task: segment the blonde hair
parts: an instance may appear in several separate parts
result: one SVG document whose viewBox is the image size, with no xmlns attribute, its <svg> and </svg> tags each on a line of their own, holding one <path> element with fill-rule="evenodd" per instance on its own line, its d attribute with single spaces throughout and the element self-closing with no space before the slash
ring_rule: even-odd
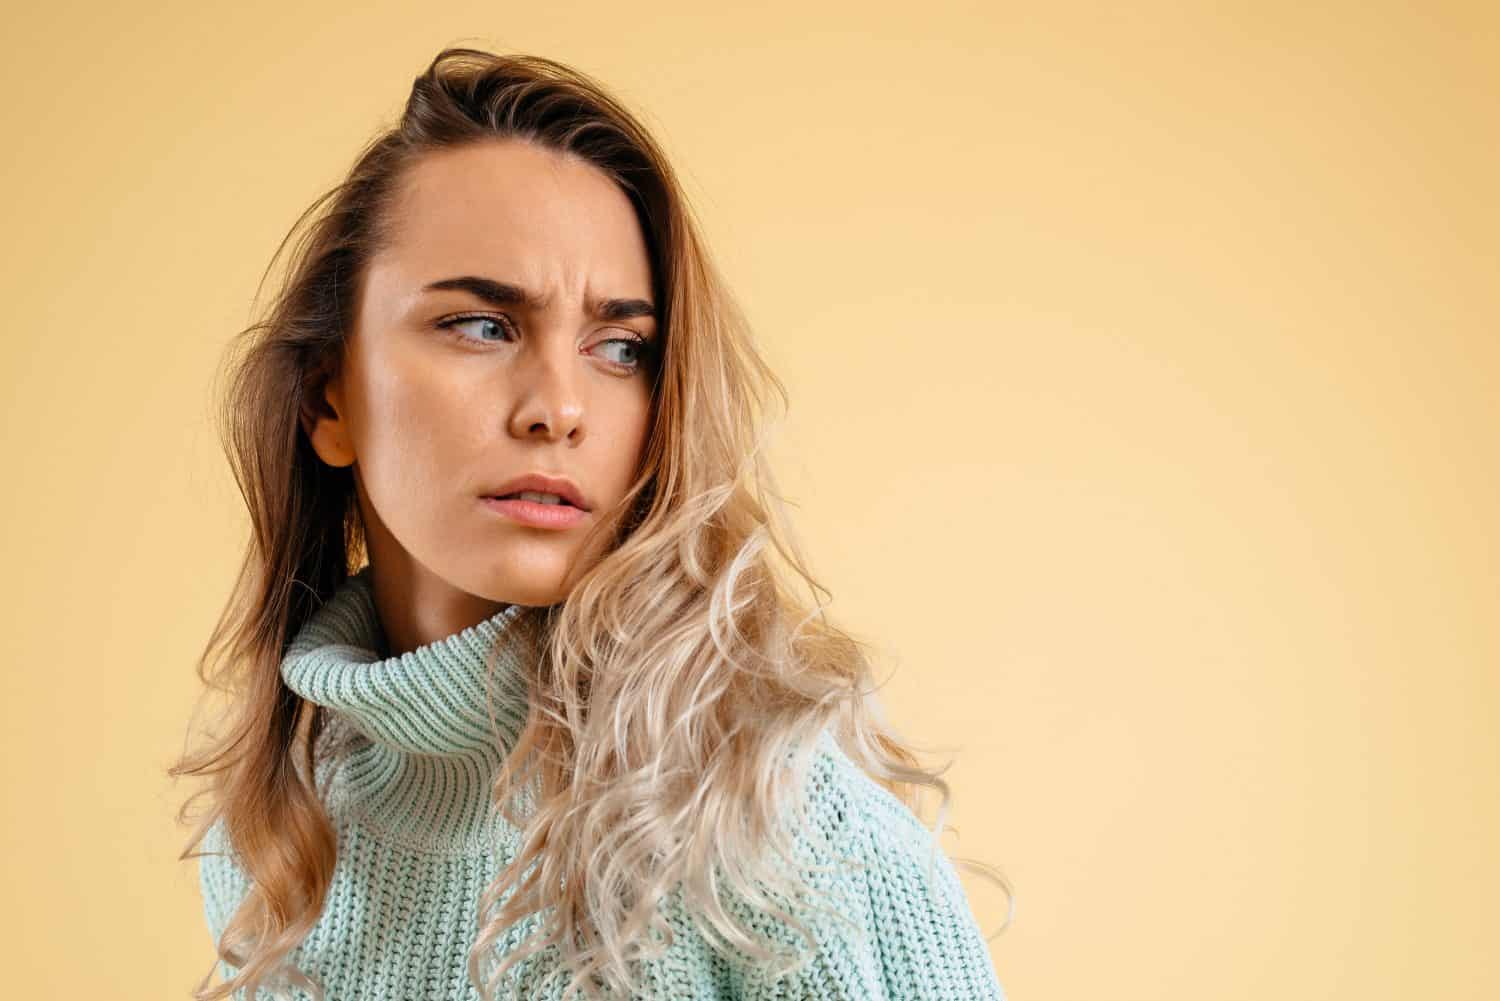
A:
<svg viewBox="0 0 1500 1001">
<path fill-rule="evenodd" d="M 763 453 L 774 395 L 784 412 L 788 394 L 754 346 L 749 325 L 715 269 L 672 169 L 641 123 L 586 74 L 544 58 L 449 47 L 416 79 L 399 123 L 367 145 L 347 177 L 303 212 L 275 255 L 311 216 L 267 317 L 244 330 L 220 416 L 224 445 L 249 510 L 253 534 L 229 600 L 197 664 L 206 692 L 228 697 L 204 748 L 184 755 L 168 774 L 208 776 L 210 783 L 182 804 L 179 823 L 201 795 L 213 801 L 180 858 L 187 860 L 219 817 L 252 886 L 217 943 L 219 958 L 240 968 L 229 982 L 210 987 L 211 969 L 192 996 L 207 1001 L 274 981 L 320 915 L 335 869 L 336 835 L 311 776 L 326 710 L 288 690 L 279 673 L 284 649 L 310 615 L 360 564 L 366 544 L 350 470 L 321 463 L 302 431 L 299 416 L 318 411 L 323 381 L 337 368 L 365 264 L 389 236 L 389 207 L 403 173 L 426 153 L 469 143 L 518 138 L 585 159 L 616 180 L 636 209 L 650 254 L 664 340 L 643 467 L 625 498 L 592 529 L 611 533 L 611 546 L 558 605 L 526 610 L 540 653 L 527 722 L 491 791 L 494 803 L 522 832 L 519 854 L 481 895 L 481 931 L 469 954 L 469 977 L 487 1000 L 523 956 L 555 943 L 569 992 L 632 992 L 642 930 L 661 927 L 655 904 L 678 886 L 696 921 L 759 961 L 777 958 L 725 912 L 719 890 L 763 903 L 795 894 L 771 858 L 794 850 L 781 821 L 798 803 L 789 761 L 803 760 L 826 727 L 855 763 L 917 813 L 920 786 L 939 790 L 938 831 L 952 799 L 941 769 L 926 770 L 882 715 L 866 645 L 827 621 L 824 588 L 810 573 Z M 546 910 L 542 937 L 486 970 L 490 950 L 505 927 Z M 323 989 L 299 970 L 284 974 L 321 998 Z M 523 790 L 533 806 L 525 817 L 511 807 Z M 786 584 L 807 584 L 812 600 L 800 600 Z M 774 905 L 804 935 L 806 926 Z"/>
</svg>

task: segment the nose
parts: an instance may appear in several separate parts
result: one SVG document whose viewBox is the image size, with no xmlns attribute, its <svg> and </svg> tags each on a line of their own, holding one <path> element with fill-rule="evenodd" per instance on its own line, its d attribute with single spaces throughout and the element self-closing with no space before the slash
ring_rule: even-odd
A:
<svg viewBox="0 0 1500 1001">
<path fill-rule="evenodd" d="M 580 358 L 570 336 L 533 336 L 523 347 L 510 372 L 516 383 L 511 387 L 515 404 L 510 419 L 510 433 L 519 438 L 542 438 L 547 440 L 580 439 L 583 433 L 583 408 Z"/>
</svg>

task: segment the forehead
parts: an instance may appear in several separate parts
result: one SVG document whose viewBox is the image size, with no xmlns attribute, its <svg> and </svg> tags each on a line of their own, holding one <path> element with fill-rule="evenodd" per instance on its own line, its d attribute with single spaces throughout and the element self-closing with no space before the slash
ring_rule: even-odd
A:
<svg viewBox="0 0 1500 1001">
<path fill-rule="evenodd" d="M 580 158 L 537 147 L 520 139 L 473 144 L 426 154 L 403 174 L 387 220 L 389 239 L 376 258 L 381 270 L 393 269 L 414 285 L 456 274 L 481 274 L 545 291 L 560 290 L 570 298 L 585 290 L 604 296 L 650 296 L 650 273 L 646 245 L 633 206 L 623 191 L 604 172 Z"/>
</svg>

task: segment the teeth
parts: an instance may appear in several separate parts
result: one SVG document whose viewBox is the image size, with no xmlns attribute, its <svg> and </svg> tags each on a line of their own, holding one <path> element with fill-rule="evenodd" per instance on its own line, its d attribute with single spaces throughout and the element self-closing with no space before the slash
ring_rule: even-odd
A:
<svg viewBox="0 0 1500 1001">
<path fill-rule="evenodd" d="M 558 496 L 553 494 L 530 491 L 522 491 L 515 495 L 519 499 L 529 500 L 547 504 L 558 505 L 564 503 L 562 499 Z"/>
</svg>

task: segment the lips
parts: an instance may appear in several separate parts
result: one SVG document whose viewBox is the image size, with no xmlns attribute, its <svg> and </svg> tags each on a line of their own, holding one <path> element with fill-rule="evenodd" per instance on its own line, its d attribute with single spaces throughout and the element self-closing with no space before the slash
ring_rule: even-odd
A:
<svg viewBox="0 0 1500 1001">
<path fill-rule="evenodd" d="M 528 499 L 515 499 L 487 496 L 480 500 L 486 507 L 519 523 L 541 528 L 564 529 L 581 523 L 586 513 L 583 509 L 564 503 L 555 504 L 539 502 Z"/>
<path fill-rule="evenodd" d="M 556 495 L 566 504 L 583 511 L 592 510 L 592 504 L 573 481 L 565 477 L 534 472 L 513 479 L 486 491 L 482 496 L 489 498 L 511 498 L 520 493 L 529 491 Z"/>
<path fill-rule="evenodd" d="M 559 496 L 559 503 L 551 506 L 560 506 L 577 507 L 577 505 L 571 503 L 565 498 L 555 494 L 545 491 L 517 491 L 512 493 L 503 495 L 496 499 L 522 499 L 521 494 L 526 493 L 547 494 L 551 496 Z M 543 501 L 532 501 L 535 503 L 540 503 L 547 504 L 551 502 Z M 532 498 L 526 498 L 528 501 Z"/>
</svg>

